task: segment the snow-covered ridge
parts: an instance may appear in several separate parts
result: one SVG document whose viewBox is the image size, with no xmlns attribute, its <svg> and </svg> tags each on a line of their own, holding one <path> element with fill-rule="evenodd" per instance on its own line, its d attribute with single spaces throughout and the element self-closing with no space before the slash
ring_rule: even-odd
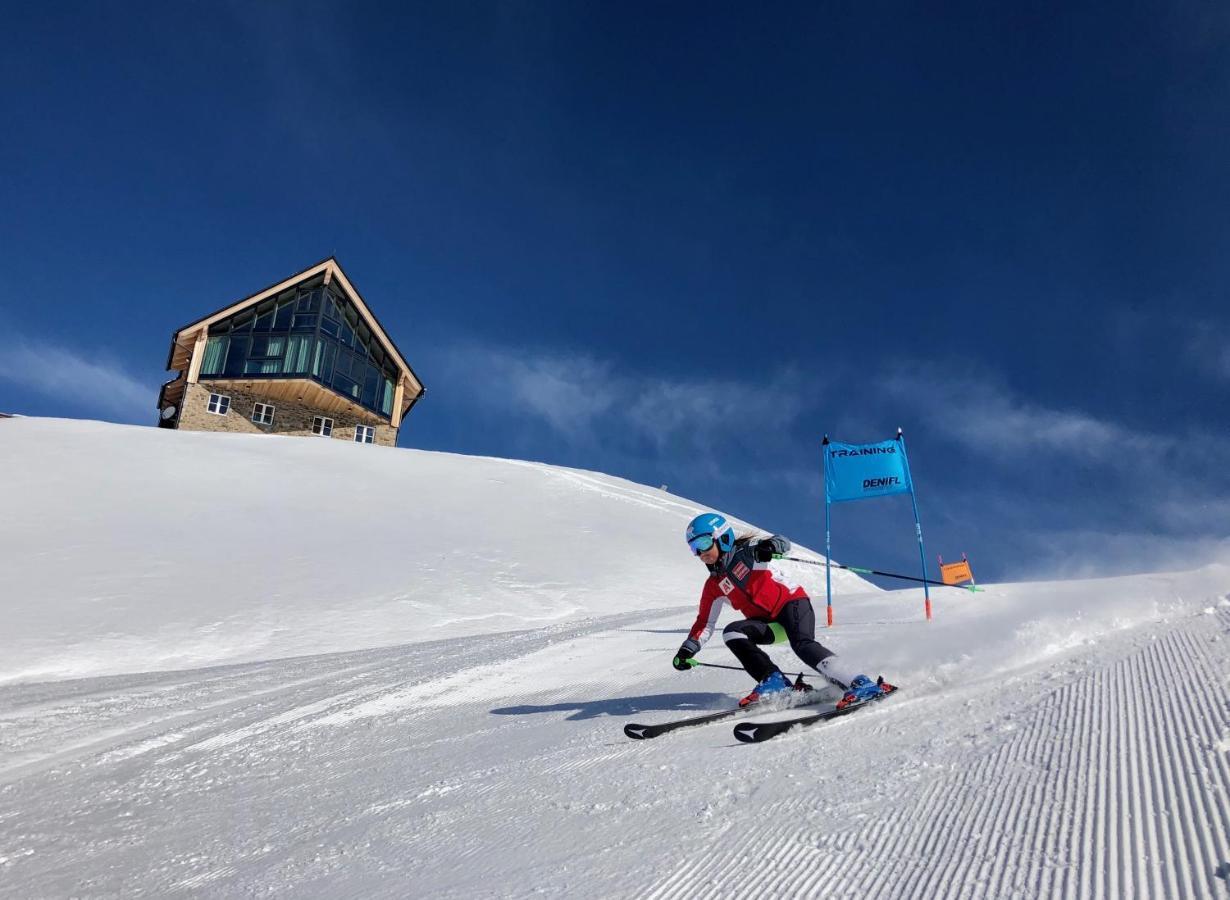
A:
<svg viewBox="0 0 1230 900">
<path fill-rule="evenodd" d="M 0 565 L 5 573 L 5 627 L 0 682 L 150 671 L 358 649 L 513 630 L 575 618 L 692 603 L 699 593 L 698 566 L 681 542 L 684 525 L 702 507 L 662 491 L 606 475 L 533 463 L 298 438 L 182 432 L 84 421 L 26 418 L 0 424 L 0 457 L 5 515 L 0 522 Z M 837 572 L 838 590 L 877 590 L 848 572 Z M 815 571 L 798 574 L 819 588 Z"/>
</svg>

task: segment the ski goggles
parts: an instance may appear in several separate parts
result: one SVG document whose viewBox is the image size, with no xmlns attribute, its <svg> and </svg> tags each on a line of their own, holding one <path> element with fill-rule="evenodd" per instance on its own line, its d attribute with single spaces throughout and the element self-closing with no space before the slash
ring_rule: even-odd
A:
<svg viewBox="0 0 1230 900">
<path fill-rule="evenodd" d="M 714 539 L 712 534 L 703 534 L 690 539 L 688 543 L 694 554 L 698 555 L 710 549 L 714 543 Z"/>
</svg>

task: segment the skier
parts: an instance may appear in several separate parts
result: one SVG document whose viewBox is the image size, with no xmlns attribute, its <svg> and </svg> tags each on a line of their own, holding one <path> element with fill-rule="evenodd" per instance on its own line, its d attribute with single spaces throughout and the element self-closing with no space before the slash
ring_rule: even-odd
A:
<svg viewBox="0 0 1230 900">
<path fill-rule="evenodd" d="M 696 664 L 691 661 L 711 635 L 726 600 L 747 618 L 728 624 L 722 633 L 725 643 L 757 684 L 750 694 L 738 701 L 745 708 L 769 694 L 792 690 L 792 685 L 760 646 L 788 640 L 797 657 L 844 691 L 837 708 L 872 699 L 894 689 L 881 679 L 874 681 L 839 662 L 835 654 L 815 640 L 815 618 L 810 599 L 801 587 L 790 583 L 769 567 L 774 555 L 783 555 L 790 550 L 790 540 L 778 534 L 758 541 L 751 534 L 738 537 L 723 515 L 708 512 L 693 518 L 686 531 L 688 545 L 710 571 L 701 594 L 698 616 L 672 662 L 675 669 L 686 672 Z"/>
</svg>

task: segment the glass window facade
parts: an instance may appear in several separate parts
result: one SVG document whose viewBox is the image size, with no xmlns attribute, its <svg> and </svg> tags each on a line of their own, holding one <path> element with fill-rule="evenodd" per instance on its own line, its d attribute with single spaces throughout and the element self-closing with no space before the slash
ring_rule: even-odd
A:
<svg viewBox="0 0 1230 900">
<path fill-rule="evenodd" d="M 231 397 L 215 393 L 211 393 L 207 408 L 208 412 L 220 415 L 225 415 L 229 412 L 230 398 Z"/>
<path fill-rule="evenodd" d="M 355 428 L 354 441 L 360 443 L 365 443 L 370 444 L 374 443 L 375 437 L 375 428 L 371 426 L 357 425 Z"/>
<path fill-rule="evenodd" d="M 332 418 L 317 416 L 313 418 L 312 433 L 318 435 L 327 437 L 331 436 L 334 423 Z"/>
<path fill-rule="evenodd" d="M 388 418 L 391 414 L 398 371 L 355 308 L 334 285 L 310 284 L 289 290 L 211 326 L 200 372 L 201 378 L 310 378 L 366 408 Z"/>
</svg>

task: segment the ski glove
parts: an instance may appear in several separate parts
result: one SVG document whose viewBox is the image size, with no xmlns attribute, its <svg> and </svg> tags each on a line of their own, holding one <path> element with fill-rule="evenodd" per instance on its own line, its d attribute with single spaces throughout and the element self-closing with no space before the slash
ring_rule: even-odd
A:
<svg viewBox="0 0 1230 900">
<path fill-rule="evenodd" d="M 689 638 L 683 642 L 672 662 L 673 667 L 677 670 L 682 671 L 688 671 L 696 664 L 689 661 L 699 651 L 700 645 L 693 639 Z"/>
<path fill-rule="evenodd" d="M 775 535 L 769 538 L 759 541 L 754 547 L 754 555 L 756 560 L 760 562 L 770 562 L 775 555 L 784 555 L 789 552 L 791 546 L 788 539 L 779 535 Z"/>
</svg>

